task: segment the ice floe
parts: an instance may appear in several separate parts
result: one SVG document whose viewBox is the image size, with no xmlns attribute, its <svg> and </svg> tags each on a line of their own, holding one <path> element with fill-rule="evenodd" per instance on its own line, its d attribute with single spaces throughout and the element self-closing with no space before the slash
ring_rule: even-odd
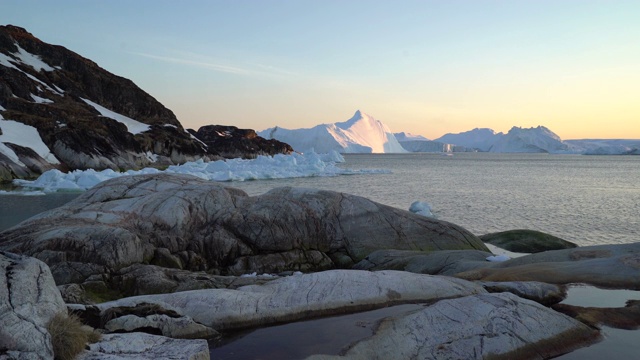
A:
<svg viewBox="0 0 640 360">
<path fill-rule="evenodd" d="M 122 176 L 157 173 L 161 172 L 192 175 L 212 181 L 240 181 L 266 179 L 276 179 L 304 177 L 350 175 L 357 174 L 372 174 L 389 173 L 388 170 L 375 169 L 355 170 L 340 167 L 336 164 L 344 162 L 343 156 L 335 151 L 327 154 L 308 153 L 304 154 L 295 153 L 290 155 L 259 156 L 255 159 L 232 159 L 207 162 L 200 160 L 179 165 L 171 166 L 162 171 L 154 168 L 147 168 L 140 170 L 131 170 L 124 172 L 119 172 L 108 169 L 100 171 L 92 170 L 77 170 L 66 173 L 56 170 L 49 170 L 33 181 L 19 179 L 14 181 L 15 185 L 27 188 L 40 190 L 46 193 L 61 191 L 84 191 L 103 181 Z"/>
</svg>

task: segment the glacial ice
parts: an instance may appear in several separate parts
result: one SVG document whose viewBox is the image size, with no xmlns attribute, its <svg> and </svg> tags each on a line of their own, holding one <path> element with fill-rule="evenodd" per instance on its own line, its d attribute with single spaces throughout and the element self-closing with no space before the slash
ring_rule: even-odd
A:
<svg viewBox="0 0 640 360">
<path fill-rule="evenodd" d="M 265 179 L 274 179 L 321 176 L 332 176 L 356 174 L 370 174 L 389 173 L 389 171 L 377 169 L 355 170 L 338 167 L 337 163 L 345 162 L 342 156 L 335 151 L 327 154 L 308 153 L 304 154 L 295 153 L 290 155 L 279 154 L 272 157 L 268 156 L 259 156 L 255 159 L 232 159 L 207 162 L 200 160 L 179 165 L 170 166 L 164 172 L 168 173 L 187 174 L 213 181 L 239 181 Z M 105 180 L 122 176 L 158 173 L 162 171 L 154 168 L 147 168 L 140 170 L 131 170 L 124 172 L 118 172 L 109 169 L 100 171 L 92 170 L 75 170 L 68 173 L 64 173 L 58 170 L 50 170 L 44 173 L 37 179 L 32 181 L 18 179 L 13 181 L 15 185 L 31 189 L 38 189 L 46 193 L 61 191 L 84 191 Z"/>
</svg>

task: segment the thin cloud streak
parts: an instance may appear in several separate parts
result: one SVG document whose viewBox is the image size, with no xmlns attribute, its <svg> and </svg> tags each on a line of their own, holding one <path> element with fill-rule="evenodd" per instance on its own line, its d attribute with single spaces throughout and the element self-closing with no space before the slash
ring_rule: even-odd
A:
<svg viewBox="0 0 640 360">
<path fill-rule="evenodd" d="M 251 72 L 245 69 L 231 66 L 223 65 L 207 62 L 195 61 L 187 59 L 183 59 L 170 57 L 154 55 L 145 53 L 131 52 L 134 54 L 166 62 L 181 64 L 200 67 L 214 70 L 215 71 L 234 74 L 241 75 L 249 75 Z"/>
</svg>

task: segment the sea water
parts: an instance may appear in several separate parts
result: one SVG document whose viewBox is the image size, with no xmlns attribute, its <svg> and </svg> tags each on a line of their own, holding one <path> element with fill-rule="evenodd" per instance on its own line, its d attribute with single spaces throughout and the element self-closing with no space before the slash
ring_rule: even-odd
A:
<svg viewBox="0 0 640 360">
<path fill-rule="evenodd" d="M 230 183 L 254 196 L 277 186 L 300 186 L 339 191 L 359 195 L 384 204 L 408 210 L 413 201 L 427 201 L 438 218 L 460 225 L 478 235 L 512 229 L 529 229 L 543 231 L 576 243 L 581 246 L 638 242 L 640 237 L 640 156 L 597 156 L 528 154 L 456 153 L 452 156 L 413 153 L 409 154 L 387 154 L 345 155 L 346 162 L 340 166 L 358 169 L 390 169 L 390 174 L 354 175 L 326 178 L 303 178 Z"/>
<path fill-rule="evenodd" d="M 345 154 L 346 162 L 339 166 L 351 169 L 387 169 L 391 173 L 262 180 L 223 183 L 226 185 L 241 188 L 251 195 L 257 195 L 279 186 L 309 187 L 338 191 L 366 197 L 377 202 L 407 210 L 413 201 L 429 202 L 437 218 L 460 225 L 478 235 L 512 229 L 529 229 L 543 231 L 576 243 L 581 246 L 638 242 L 640 237 L 640 156 L 603 156 L 524 154 L 456 153 L 451 157 L 438 154 L 411 153 L 407 154 Z M 69 200 L 78 194 L 56 194 L 41 196 L 24 196 L 0 195 L 0 231 L 28 217 Z"/>
</svg>

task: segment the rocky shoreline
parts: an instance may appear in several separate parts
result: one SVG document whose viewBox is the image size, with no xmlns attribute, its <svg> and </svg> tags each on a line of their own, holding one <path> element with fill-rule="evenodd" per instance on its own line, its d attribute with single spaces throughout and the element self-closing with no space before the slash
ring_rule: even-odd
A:
<svg viewBox="0 0 640 360">
<path fill-rule="evenodd" d="M 640 326 L 636 304 L 600 311 L 557 305 L 566 296 L 565 286 L 576 282 L 618 289 L 640 289 L 640 243 L 581 247 L 560 240 L 517 230 L 507 236 L 536 248 L 540 252 L 501 262 L 486 261 L 493 255 L 477 236 L 456 225 L 376 203 L 362 197 L 316 189 L 280 188 L 253 198 L 239 190 L 184 175 L 155 174 L 119 178 L 103 182 L 64 206 L 39 214 L 0 234 L 0 288 L 7 290 L 0 292 L 0 359 L 53 358 L 55 345 L 47 328 L 55 314 L 75 314 L 81 322 L 103 333 L 101 340 L 86 346 L 79 359 L 108 359 L 137 357 L 209 359 L 207 340 L 230 331 L 407 304 L 425 304 L 421 309 L 384 319 L 374 327 L 373 335 L 349 345 L 338 356 L 318 353 L 309 358 L 552 358 L 600 340 L 599 325 L 616 326 L 616 313 L 627 328 Z"/>
</svg>

